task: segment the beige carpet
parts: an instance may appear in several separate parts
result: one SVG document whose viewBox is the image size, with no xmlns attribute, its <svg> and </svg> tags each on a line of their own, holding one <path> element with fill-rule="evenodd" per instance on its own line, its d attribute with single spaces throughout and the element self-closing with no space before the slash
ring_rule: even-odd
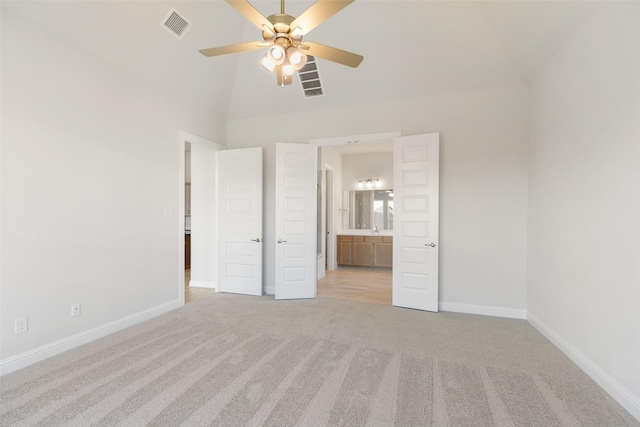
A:
<svg viewBox="0 0 640 427">
<path fill-rule="evenodd" d="M 173 426 L 177 425 L 274 426 L 416 426 L 420 425 L 451 426 L 636 426 L 640 425 L 546 339 L 524 321 L 447 313 L 434 314 L 379 305 L 323 299 L 299 301 L 276 301 L 272 298 L 216 294 L 175 311 L 1 378 L 0 425 L 44 426 Z"/>
</svg>

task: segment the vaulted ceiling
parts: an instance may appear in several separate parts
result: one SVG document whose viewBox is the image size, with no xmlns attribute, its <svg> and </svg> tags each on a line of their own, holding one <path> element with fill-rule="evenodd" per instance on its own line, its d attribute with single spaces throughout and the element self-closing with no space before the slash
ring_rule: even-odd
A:
<svg viewBox="0 0 640 427">
<path fill-rule="evenodd" d="M 297 76 L 289 87 L 277 87 L 275 77 L 258 64 L 262 50 L 208 59 L 199 53 L 199 49 L 260 39 L 260 31 L 224 1 L 30 1 L 2 2 L 3 6 L 20 15 L 144 78 L 159 89 L 230 120 L 239 118 L 331 108 L 345 106 L 529 83 L 594 9 L 595 1 L 381 1 L 357 0 L 308 34 L 305 39 L 362 54 L 365 58 L 360 67 L 354 69 L 319 59 L 318 64 L 325 96 L 304 99 Z M 161 27 L 161 21 L 173 7 L 193 24 L 181 40 Z M 265 16 L 279 11 L 280 2 L 270 0 L 257 0 L 252 2 Z M 293 0 L 286 3 L 286 12 L 295 17 L 314 2 L 309 0 Z"/>
</svg>

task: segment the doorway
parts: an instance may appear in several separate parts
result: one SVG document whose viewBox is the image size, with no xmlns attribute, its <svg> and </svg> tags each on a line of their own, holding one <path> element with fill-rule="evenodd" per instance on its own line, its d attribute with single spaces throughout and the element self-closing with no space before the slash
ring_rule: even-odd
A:
<svg viewBox="0 0 640 427">
<path fill-rule="evenodd" d="M 393 179 L 393 139 L 401 134 L 397 132 L 392 133 L 332 138 L 309 141 L 319 147 L 320 163 L 324 178 L 322 182 L 324 188 L 322 217 L 318 219 L 324 231 L 323 245 L 324 249 L 322 267 L 326 268 L 324 275 L 320 275 L 317 284 L 317 296 L 390 305 L 392 301 L 392 268 L 371 266 L 365 267 L 338 263 L 338 234 L 355 234 L 379 237 L 385 235 L 390 238 L 393 232 L 389 229 L 381 233 L 365 230 L 349 230 L 349 219 L 350 211 L 347 205 L 349 200 L 348 191 L 357 189 L 357 180 L 371 178 L 383 178 L 379 173 L 383 172 L 386 186 L 392 185 Z M 345 170 L 345 158 L 355 159 L 355 171 Z M 364 164 L 370 157 L 378 157 L 369 169 Z"/>
<path fill-rule="evenodd" d="M 208 260 L 215 256 L 217 218 L 215 214 L 216 198 L 215 188 L 216 184 L 215 177 L 217 169 L 215 153 L 223 148 L 216 143 L 185 132 L 180 132 L 179 153 L 180 167 L 178 218 L 178 227 L 180 235 L 178 294 L 181 304 L 208 296 L 216 290 L 217 273 Z"/>
</svg>

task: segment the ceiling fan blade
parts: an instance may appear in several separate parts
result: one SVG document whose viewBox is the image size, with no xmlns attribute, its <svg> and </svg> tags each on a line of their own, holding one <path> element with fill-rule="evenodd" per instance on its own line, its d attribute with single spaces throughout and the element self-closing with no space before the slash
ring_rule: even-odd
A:
<svg viewBox="0 0 640 427">
<path fill-rule="evenodd" d="M 304 36 L 320 24 L 353 2 L 355 0 L 318 0 L 308 8 L 290 24 L 291 30 L 300 27 L 297 33 Z"/>
<path fill-rule="evenodd" d="M 364 58 L 363 56 L 353 53 L 328 46 L 312 42 L 308 42 L 304 41 L 302 47 L 303 45 L 309 48 L 304 52 L 310 55 L 328 60 L 334 62 L 349 66 L 354 68 L 358 67 Z"/>
<path fill-rule="evenodd" d="M 246 0 L 226 0 L 226 2 L 236 9 L 240 13 L 257 27 L 261 30 L 264 30 L 264 25 L 273 31 L 273 24 L 263 15 L 254 7 Z"/>
<path fill-rule="evenodd" d="M 258 41 L 254 41 L 250 42 L 240 43 L 217 47 L 202 49 L 199 52 L 208 57 L 218 56 L 223 55 L 261 49 L 265 47 L 264 42 Z"/>
</svg>

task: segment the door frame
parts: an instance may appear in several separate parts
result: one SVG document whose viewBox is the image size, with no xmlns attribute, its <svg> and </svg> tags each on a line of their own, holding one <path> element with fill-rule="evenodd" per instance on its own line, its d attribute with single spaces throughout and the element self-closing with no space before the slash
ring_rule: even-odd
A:
<svg viewBox="0 0 640 427">
<path fill-rule="evenodd" d="M 323 236 L 325 244 L 324 251 L 326 270 L 334 270 L 337 268 L 336 251 L 336 233 L 334 225 L 334 189 L 334 178 L 335 174 L 334 167 L 327 163 L 324 164 L 325 174 L 325 193 L 323 214 L 325 217 L 322 224 L 326 227 L 323 231 Z"/>
<path fill-rule="evenodd" d="M 184 131 L 180 131 L 179 134 L 178 158 L 179 166 L 178 207 L 177 211 L 178 235 L 179 246 L 178 251 L 178 289 L 179 305 L 183 306 L 185 302 L 185 285 L 184 281 L 185 271 L 185 255 L 184 251 L 185 243 L 185 229 L 184 225 L 185 211 L 185 194 L 186 174 L 185 155 L 187 143 L 199 145 L 204 145 L 212 148 L 216 151 L 224 150 L 225 147 L 212 141 Z M 165 208 L 165 216 L 170 216 L 170 212 L 176 211 L 170 208 Z M 214 193 L 214 200 L 217 200 L 217 194 Z"/>
</svg>

